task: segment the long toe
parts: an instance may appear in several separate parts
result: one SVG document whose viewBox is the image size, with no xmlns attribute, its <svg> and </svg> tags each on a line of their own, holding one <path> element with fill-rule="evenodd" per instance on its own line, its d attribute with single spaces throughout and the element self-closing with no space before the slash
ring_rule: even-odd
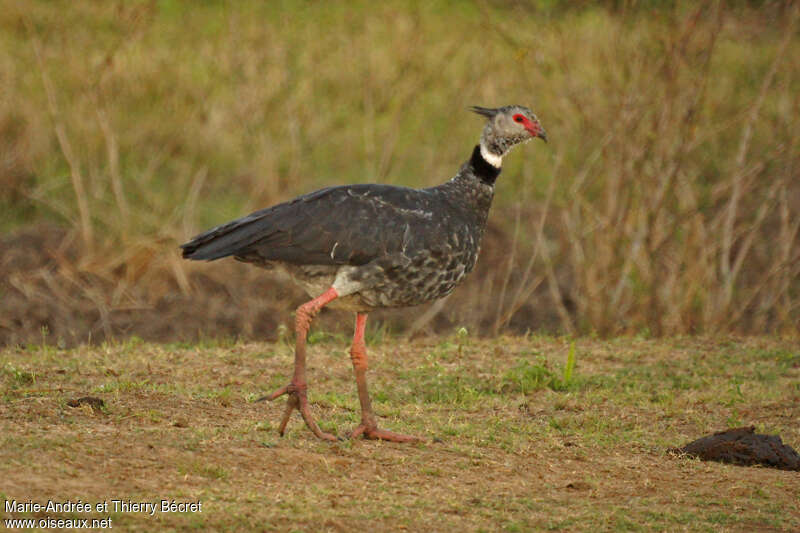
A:
<svg viewBox="0 0 800 533">
<path fill-rule="evenodd" d="M 300 401 L 299 409 L 304 420 L 311 431 L 320 439 L 335 442 L 339 440 L 335 435 L 322 431 L 312 417 L 308 403 L 305 394 L 302 394 L 299 399 Z"/>
<path fill-rule="evenodd" d="M 401 443 L 416 442 L 424 442 L 425 439 L 415 436 L 397 433 L 382 429 L 372 426 L 372 427 L 362 424 L 355 429 L 351 434 L 351 439 L 361 436 L 367 439 L 376 440 L 382 440 Z"/>
<path fill-rule="evenodd" d="M 273 400 L 285 394 L 289 396 L 286 405 L 279 427 L 279 432 L 282 437 L 285 433 L 286 427 L 293 411 L 298 410 L 309 429 L 319 438 L 323 440 L 334 442 L 339 440 L 336 436 L 321 430 L 315 421 L 311 413 L 306 394 L 305 387 L 300 387 L 295 384 L 292 383 L 263 398 L 264 399 Z"/>
</svg>

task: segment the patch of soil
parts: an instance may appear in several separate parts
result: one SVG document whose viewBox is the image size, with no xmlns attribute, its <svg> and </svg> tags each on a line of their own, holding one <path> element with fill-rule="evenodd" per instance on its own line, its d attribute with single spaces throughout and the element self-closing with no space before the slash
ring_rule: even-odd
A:
<svg viewBox="0 0 800 533">
<path fill-rule="evenodd" d="M 156 342 L 195 341 L 199 339 L 232 338 L 276 341 L 282 324 L 291 332 L 293 310 L 307 300 L 305 293 L 285 277 L 230 260 L 210 264 L 182 261 L 176 242 L 152 242 L 115 251 L 120 255 L 105 261 L 102 253 L 82 254 L 80 242 L 75 233 L 55 225 L 40 224 L 0 236 L 0 346 L 45 342 L 63 347 L 133 336 Z M 437 302 L 413 308 L 372 312 L 371 322 L 390 320 L 393 332 L 448 333 L 463 325 L 478 333 L 492 333 L 498 314 L 498 288 L 506 277 L 509 240 L 500 229 L 490 226 L 476 270 L 443 305 Z M 542 285 L 512 311 L 502 331 L 517 333 L 558 330 L 559 320 Z M 342 311 L 324 310 L 314 324 L 328 332 L 352 333 L 352 317 Z M 512 270 L 504 305 L 510 305 L 520 275 Z"/>
<path fill-rule="evenodd" d="M 703 460 L 737 464 L 746 466 L 759 465 L 786 470 L 795 470 L 800 471 L 800 455 L 791 447 L 783 443 L 779 436 L 773 435 L 756 434 L 754 426 L 750 426 L 723 431 L 701 438 L 690 443 L 681 448 L 672 449 L 673 452 L 686 454 Z"/>
</svg>

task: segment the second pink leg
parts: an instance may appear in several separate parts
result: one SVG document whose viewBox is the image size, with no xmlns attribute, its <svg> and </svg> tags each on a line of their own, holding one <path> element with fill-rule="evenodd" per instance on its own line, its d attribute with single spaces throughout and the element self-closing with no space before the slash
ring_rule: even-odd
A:
<svg viewBox="0 0 800 533">
<path fill-rule="evenodd" d="M 351 351 L 351 357 L 354 369 L 362 414 L 362 422 L 351 434 L 351 439 L 362 435 L 369 439 L 378 439 L 396 442 L 410 442 L 423 440 L 418 437 L 396 433 L 384 430 L 378 428 L 372 408 L 368 392 L 366 379 L 367 361 L 366 347 L 364 338 L 365 334 L 367 313 L 357 313 L 355 331 Z"/>
</svg>

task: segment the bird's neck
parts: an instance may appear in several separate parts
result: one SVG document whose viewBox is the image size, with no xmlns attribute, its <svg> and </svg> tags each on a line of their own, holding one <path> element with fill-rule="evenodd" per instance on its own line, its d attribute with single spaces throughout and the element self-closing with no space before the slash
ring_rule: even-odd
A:
<svg viewBox="0 0 800 533">
<path fill-rule="evenodd" d="M 482 131 L 479 144 L 481 154 L 486 162 L 497 168 L 501 167 L 503 158 L 513 146 L 516 142 L 512 139 L 506 136 L 497 135 L 491 120 Z"/>
<path fill-rule="evenodd" d="M 479 227 L 485 224 L 494 194 L 494 183 L 502 170 L 489 163 L 481 153 L 481 146 L 476 145 L 469 159 L 462 166 L 457 174 L 450 181 L 429 190 L 445 194 L 450 200 L 464 207 L 469 216 L 475 217 Z"/>
<path fill-rule="evenodd" d="M 498 169 L 500 169 L 502 165 L 503 156 L 495 154 L 488 148 L 484 142 L 479 143 L 479 149 L 480 155 L 487 163 Z"/>
<path fill-rule="evenodd" d="M 502 156 L 496 155 L 482 142 L 474 148 L 473 152 L 468 164 L 471 168 L 473 175 L 483 183 L 493 187 L 495 182 L 501 171 L 502 160 Z"/>
</svg>

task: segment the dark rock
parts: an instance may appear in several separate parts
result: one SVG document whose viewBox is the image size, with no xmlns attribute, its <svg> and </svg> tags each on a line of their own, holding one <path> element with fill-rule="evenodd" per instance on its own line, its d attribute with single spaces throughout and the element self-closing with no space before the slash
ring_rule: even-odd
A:
<svg viewBox="0 0 800 533">
<path fill-rule="evenodd" d="M 791 447 L 783 443 L 780 437 L 776 435 L 770 435 L 756 434 L 753 425 L 724 431 L 703 437 L 688 444 L 681 448 L 671 448 L 670 452 L 685 454 L 704 460 L 730 463 L 747 466 L 758 465 L 786 470 L 800 471 L 800 455 Z"/>
</svg>

